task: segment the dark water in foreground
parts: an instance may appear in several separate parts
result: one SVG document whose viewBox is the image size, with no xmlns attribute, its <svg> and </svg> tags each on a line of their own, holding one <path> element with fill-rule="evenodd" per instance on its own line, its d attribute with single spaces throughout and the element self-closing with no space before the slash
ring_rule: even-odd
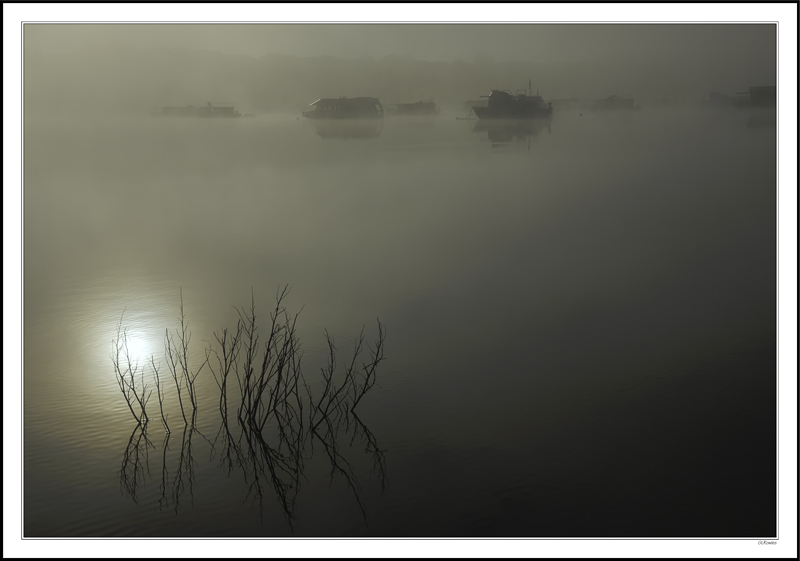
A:
<svg viewBox="0 0 800 561">
<path fill-rule="evenodd" d="M 644 110 L 636 114 L 557 115 L 550 129 L 486 131 L 442 116 L 429 123 L 386 119 L 380 131 L 360 130 L 350 137 L 288 117 L 230 121 L 26 119 L 24 201 L 24 536 L 114 536 L 769 537 L 776 533 L 776 129 L 750 127 L 742 114 Z M 177 328 L 181 289 L 192 337 L 190 359 L 198 364 L 215 330 L 236 325 L 236 306 L 249 305 L 252 289 L 260 317 L 266 318 L 279 285 L 291 285 L 285 305 L 298 319 L 304 374 L 318 396 L 329 330 L 345 362 L 363 325 L 369 343 L 377 337 L 376 317 L 386 326 L 385 361 L 378 366 L 376 384 L 331 439 L 309 436 L 302 446 L 280 449 L 275 426 L 266 425 L 262 444 L 232 419 L 222 426 L 217 385 L 206 370 L 197 379 L 199 406 L 194 430 L 184 428 L 172 386 L 167 396 L 171 434 L 165 435 L 152 397 L 147 431 L 138 431 L 115 380 L 109 351 L 123 310 L 133 355 L 163 357 L 164 330 Z M 302 457 L 302 475 L 289 459 Z"/>
</svg>

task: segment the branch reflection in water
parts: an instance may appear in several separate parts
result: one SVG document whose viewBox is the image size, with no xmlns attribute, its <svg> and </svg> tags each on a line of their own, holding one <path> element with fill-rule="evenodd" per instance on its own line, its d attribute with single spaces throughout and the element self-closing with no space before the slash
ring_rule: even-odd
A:
<svg viewBox="0 0 800 561">
<path fill-rule="evenodd" d="M 155 447 L 146 436 L 146 425 L 137 424 L 132 432 L 124 452 L 119 474 L 121 491 L 131 497 L 133 501 L 138 503 L 138 488 L 145 478 L 145 471 L 150 475 L 148 449 Z"/>
<path fill-rule="evenodd" d="M 180 304 L 180 328 L 173 337 L 167 329 L 165 339 L 165 354 L 184 423 L 179 454 L 171 476 L 168 455 L 170 433 L 165 406 L 167 387 L 160 381 L 158 361 L 151 356 L 148 362 L 156 387 L 165 439 L 163 443 L 159 509 L 174 508 L 176 515 L 185 495 L 192 501 L 197 462 L 193 456 L 192 441 L 195 432 L 211 446 L 211 459 L 219 457 L 218 467 L 227 471 L 228 477 L 240 470 L 246 484 L 243 503 L 257 504 L 262 522 L 264 497 L 272 490 L 290 526 L 295 518 L 295 503 L 302 483 L 305 462 L 313 456 L 315 442 L 319 443 L 331 465 L 330 478 L 343 477 L 366 522 L 367 516 L 355 470 L 339 444 L 345 436 L 351 449 L 357 442 L 372 458 L 374 471 L 380 478 L 382 492 L 386 487 L 386 460 L 376 438 L 356 413 L 356 407 L 375 384 L 378 364 L 384 360 L 385 326 L 378 321 L 377 341 L 370 346 L 362 329 L 348 360 L 340 365 L 333 337 L 325 330 L 328 351 L 326 367 L 322 368 L 321 392 L 317 398 L 301 370 L 302 354 L 296 328 L 298 315 L 291 316 L 282 304 L 290 289 L 285 287 L 278 291 L 262 344 L 254 297 L 248 308 L 237 308 L 238 318 L 235 329 L 224 328 L 214 333 L 217 348 L 206 342 L 205 360 L 194 369 L 189 363 L 191 334 L 184 316 L 182 293 Z M 122 394 L 137 423 L 125 449 L 120 475 L 121 490 L 138 504 L 137 489 L 149 474 L 148 450 L 157 448 L 148 438 L 147 398 L 144 371 L 128 351 L 128 337 L 121 320 L 111 351 L 114 370 Z M 220 393 L 218 404 L 221 422 L 213 443 L 197 429 L 197 376 L 206 368 L 211 371 Z M 229 416 L 229 384 L 232 374 L 238 386 L 235 414 Z"/>
</svg>

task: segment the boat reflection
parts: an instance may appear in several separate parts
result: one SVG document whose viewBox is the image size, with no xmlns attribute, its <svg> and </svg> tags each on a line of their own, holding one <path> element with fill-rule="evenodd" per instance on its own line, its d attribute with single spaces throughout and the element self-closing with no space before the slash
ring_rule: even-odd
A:
<svg viewBox="0 0 800 561">
<path fill-rule="evenodd" d="M 383 119 L 319 119 L 314 121 L 314 132 L 322 139 L 340 138 L 365 139 L 379 138 L 383 129 Z"/>
<path fill-rule="evenodd" d="M 551 123 L 550 119 L 526 119 L 522 120 L 478 120 L 472 132 L 480 133 L 485 132 L 489 141 L 493 147 L 529 145 L 530 139 L 538 135 L 544 131 L 551 132 Z"/>
</svg>

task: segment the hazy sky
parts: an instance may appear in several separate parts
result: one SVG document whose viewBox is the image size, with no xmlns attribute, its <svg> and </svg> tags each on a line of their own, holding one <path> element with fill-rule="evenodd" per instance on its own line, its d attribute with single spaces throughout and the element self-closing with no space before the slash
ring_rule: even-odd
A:
<svg viewBox="0 0 800 561">
<path fill-rule="evenodd" d="M 26 27 L 26 46 L 49 52 L 73 52 L 87 49 L 109 49 L 119 46 L 146 48 L 167 47 L 199 49 L 256 56 L 273 53 L 307 56 L 327 55 L 351 58 L 368 56 L 409 55 L 421 60 L 451 62 L 457 59 L 472 61 L 476 55 L 487 55 L 497 60 L 514 60 L 534 62 L 581 62 L 608 59 L 638 60 L 681 59 L 707 63 L 721 57 L 741 59 L 745 62 L 760 60 L 774 64 L 776 28 L 770 25 L 642 24 L 366 24 L 205 24 L 118 24 L 114 25 L 51 25 Z"/>
</svg>

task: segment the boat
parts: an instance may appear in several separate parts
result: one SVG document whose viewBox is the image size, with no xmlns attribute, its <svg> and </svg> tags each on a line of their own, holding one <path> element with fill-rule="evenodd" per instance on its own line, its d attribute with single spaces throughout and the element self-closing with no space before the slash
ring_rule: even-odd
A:
<svg viewBox="0 0 800 561">
<path fill-rule="evenodd" d="M 777 91 L 776 86 L 759 86 L 757 87 L 750 87 L 748 92 L 737 92 L 737 99 L 735 103 L 735 107 L 748 109 L 753 108 L 775 108 L 777 105 Z"/>
<path fill-rule="evenodd" d="M 518 90 L 515 95 L 506 90 L 492 90 L 491 94 L 487 96 L 488 102 L 485 106 L 479 105 L 472 106 L 472 111 L 478 119 L 514 119 L 547 118 L 552 116 L 552 104 L 547 103 L 538 95 L 528 95 L 525 90 Z"/>
<path fill-rule="evenodd" d="M 440 109 L 436 105 L 433 100 L 429 101 L 418 101 L 414 103 L 405 103 L 397 104 L 396 113 L 398 115 L 408 116 L 425 115 L 435 115 L 439 113 Z"/>
<path fill-rule="evenodd" d="M 638 105 L 635 105 L 632 97 L 621 97 L 614 95 L 612 95 L 604 99 L 597 100 L 591 108 L 592 111 L 626 110 L 638 110 L 642 108 Z"/>
<path fill-rule="evenodd" d="M 738 109 L 748 110 L 749 116 L 747 123 L 747 128 L 752 129 L 756 129 L 766 127 L 776 127 L 777 119 L 777 90 L 776 86 L 758 86 L 756 87 L 750 87 L 748 92 L 741 92 L 737 95 L 744 96 L 739 98 L 735 104 Z"/>
<path fill-rule="evenodd" d="M 383 118 L 384 114 L 383 108 L 380 102 L 377 98 L 369 97 L 357 97 L 353 98 L 341 97 L 339 98 L 322 98 L 310 104 L 314 109 L 302 113 L 305 118 L 314 119 L 347 119 L 370 118 Z"/>
<path fill-rule="evenodd" d="M 236 111 L 233 104 L 213 104 L 207 101 L 207 105 L 198 107 L 188 104 L 184 106 L 162 107 L 160 115 L 163 116 L 192 117 L 209 118 L 213 117 L 232 118 L 241 117 L 240 113 Z"/>
<path fill-rule="evenodd" d="M 230 118 L 241 117 L 240 113 L 236 111 L 233 104 L 211 104 L 209 101 L 206 106 L 200 107 L 197 110 L 197 116 L 205 118 L 216 118 L 214 117 Z"/>
</svg>

